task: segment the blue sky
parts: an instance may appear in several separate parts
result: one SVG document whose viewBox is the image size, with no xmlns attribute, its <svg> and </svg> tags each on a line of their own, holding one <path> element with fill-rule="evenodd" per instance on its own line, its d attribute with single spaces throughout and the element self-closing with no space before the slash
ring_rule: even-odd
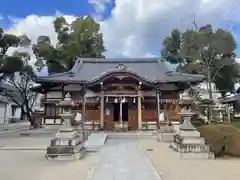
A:
<svg viewBox="0 0 240 180">
<path fill-rule="evenodd" d="M 65 14 L 73 14 L 77 16 L 80 16 L 93 13 L 95 12 L 94 8 L 92 4 L 88 3 L 88 0 L 41 0 L 37 1 L 29 0 L 2 0 L 1 4 L 4 4 L 4 6 L 1 6 L 1 14 L 4 15 L 18 17 L 23 17 L 27 16 L 31 14 L 36 14 L 44 16 L 47 15 L 53 15 L 55 14 L 57 10 Z M 114 6 L 114 3 L 110 3 L 106 5 L 106 10 L 103 14 L 104 17 L 107 17 L 109 15 L 111 8 L 115 7 Z"/>
<path fill-rule="evenodd" d="M 0 3 L 5 5 L 1 7 L 0 15 L 7 17 L 9 16 L 12 17 L 22 18 L 32 14 L 36 14 L 40 16 L 51 16 L 56 14 L 56 11 L 59 11 L 64 14 L 68 14 L 77 16 L 81 16 L 91 14 L 97 14 L 95 10 L 93 5 L 88 2 L 88 0 L 35 0 L 37 1 L 29 0 L 2 0 Z M 109 3 L 105 4 L 105 11 L 101 13 L 102 18 L 107 18 L 110 14 L 111 10 L 114 6 L 114 2 Z M 5 20 L 0 22 L 0 25 L 9 26 L 9 22 L 6 18 Z"/>
</svg>

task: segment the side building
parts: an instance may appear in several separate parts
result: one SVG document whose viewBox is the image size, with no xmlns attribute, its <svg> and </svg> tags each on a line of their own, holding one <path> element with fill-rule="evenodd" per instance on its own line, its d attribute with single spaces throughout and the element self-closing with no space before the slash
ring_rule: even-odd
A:
<svg viewBox="0 0 240 180">
<path fill-rule="evenodd" d="M 179 99 L 179 94 L 192 85 L 203 82 L 204 76 L 179 73 L 170 71 L 164 63 L 158 58 L 122 59 L 96 59 L 89 58 L 77 60 L 73 68 L 68 72 L 60 73 L 42 77 L 38 77 L 36 82 L 42 85 L 33 88 L 34 91 L 45 94 L 45 121 L 51 121 L 55 122 L 59 121 L 58 110 L 56 105 L 68 92 L 77 105 L 72 109 L 77 112 L 81 112 L 84 121 L 98 121 L 103 129 L 109 130 L 117 123 L 124 123 L 134 130 L 141 130 L 143 126 L 144 122 L 154 122 L 158 125 L 160 111 L 164 111 L 168 115 L 168 119 L 172 121 L 179 121 L 180 118 L 178 114 L 180 110 Z"/>
</svg>

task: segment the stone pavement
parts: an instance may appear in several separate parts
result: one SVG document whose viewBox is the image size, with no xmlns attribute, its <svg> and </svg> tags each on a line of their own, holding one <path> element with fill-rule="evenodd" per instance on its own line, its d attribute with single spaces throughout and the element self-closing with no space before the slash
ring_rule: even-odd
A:
<svg viewBox="0 0 240 180">
<path fill-rule="evenodd" d="M 99 162 L 90 174 L 88 180 L 160 180 L 160 178 L 148 159 L 143 151 L 140 147 L 137 141 L 136 137 L 113 137 L 108 139 L 107 140 L 106 145 L 101 149 L 100 153 Z"/>
<path fill-rule="evenodd" d="M 155 168 L 161 176 L 162 180 L 228 180 L 226 179 L 233 180 L 240 180 L 240 173 L 239 169 L 240 165 L 240 159 L 238 158 L 225 159 L 207 160 L 187 160 L 181 159 L 180 154 L 170 149 L 168 143 L 159 142 L 154 138 L 150 138 L 148 139 L 139 139 L 140 146 L 145 149 L 153 149 L 153 151 L 146 151 L 147 156 L 148 156 Z"/>
</svg>

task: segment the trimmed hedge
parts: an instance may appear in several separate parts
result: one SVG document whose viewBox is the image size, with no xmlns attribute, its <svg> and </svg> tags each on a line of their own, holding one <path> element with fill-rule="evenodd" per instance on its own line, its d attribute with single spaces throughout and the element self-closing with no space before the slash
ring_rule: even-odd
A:
<svg viewBox="0 0 240 180">
<path fill-rule="evenodd" d="M 198 127 L 198 129 L 202 137 L 204 137 L 206 142 L 210 147 L 210 150 L 216 154 L 214 155 L 218 157 L 224 155 L 239 156 L 240 158 L 240 130 L 234 126 L 230 124 L 219 124 L 217 125 L 212 124 L 208 125 L 205 125 Z"/>
<path fill-rule="evenodd" d="M 225 134 L 218 128 L 214 125 L 204 125 L 199 127 L 198 128 L 198 129 L 202 137 L 204 137 L 206 142 L 210 147 L 210 151 L 213 152 L 214 152 L 215 156 L 220 156 L 224 153 L 225 149 Z"/>
<path fill-rule="evenodd" d="M 240 157 L 240 134 L 232 134 L 234 135 L 230 135 L 227 140 L 226 145 L 226 150 L 228 155 L 233 156 Z"/>
<path fill-rule="evenodd" d="M 236 127 L 234 125 L 228 124 L 226 125 L 218 125 L 219 130 L 220 129 L 228 135 L 227 137 L 226 144 L 226 152 L 227 154 L 232 156 L 236 156 L 240 157 L 240 130 Z"/>
</svg>

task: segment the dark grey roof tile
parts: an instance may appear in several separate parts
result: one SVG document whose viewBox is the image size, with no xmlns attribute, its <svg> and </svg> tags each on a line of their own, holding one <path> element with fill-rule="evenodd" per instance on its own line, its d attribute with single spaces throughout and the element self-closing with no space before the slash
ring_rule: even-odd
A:
<svg viewBox="0 0 240 180">
<path fill-rule="evenodd" d="M 236 102 L 240 102 L 240 95 L 234 95 L 234 96 L 223 98 L 225 99 L 220 100 L 220 102 L 224 104 Z"/>
<path fill-rule="evenodd" d="M 203 81 L 203 76 L 197 75 L 185 74 L 174 72 L 170 72 L 167 66 L 158 58 L 148 58 L 126 59 L 100 59 L 88 58 L 86 59 L 77 60 L 73 68 L 68 72 L 56 74 L 38 78 L 37 82 L 49 81 L 53 82 L 54 81 L 63 81 L 76 82 L 85 81 L 92 82 L 110 73 L 119 72 L 126 72 L 131 73 L 138 76 L 142 79 L 151 83 L 162 82 L 175 82 L 184 81 L 182 82 L 190 81 L 188 82 Z"/>
</svg>

